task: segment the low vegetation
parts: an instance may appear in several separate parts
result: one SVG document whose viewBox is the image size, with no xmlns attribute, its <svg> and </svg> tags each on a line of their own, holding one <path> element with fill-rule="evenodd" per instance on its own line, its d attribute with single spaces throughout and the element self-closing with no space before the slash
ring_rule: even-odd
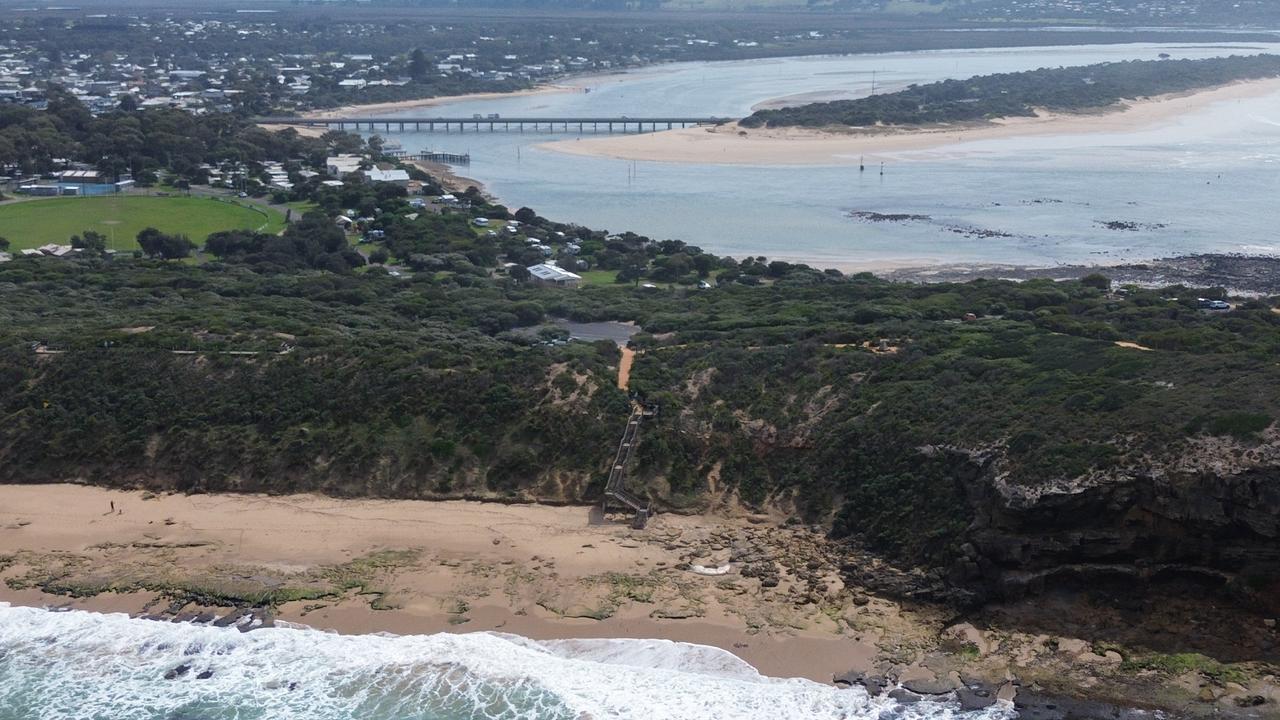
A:
<svg viewBox="0 0 1280 720">
<path fill-rule="evenodd" d="M 0 266 L 6 299 L 0 316 L 0 456 L 5 482 L 44 482 L 76 477 L 104 485 L 142 485 L 190 491 L 315 491 L 360 496 L 591 499 L 599 493 L 629 403 L 615 385 L 617 350 L 611 343 L 550 343 L 549 318 L 635 321 L 643 327 L 631 387 L 663 408 L 640 444 L 636 473 L 661 503 L 684 507 L 705 501 L 711 477 L 749 506 L 779 506 L 914 562 L 948 557 L 974 512 L 964 493 L 967 468 L 945 449 L 996 452 L 1011 483 L 1030 486 L 1169 460 L 1203 437 L 1250 446 L 1272 425 L 1280 317 L 1264 303 L 1246 301 L 1227 314 L 1199 310 L 1189 288 L 1114 294 L 1090 284 L 1041 281 L 914 286 L 793 266 L 766 285 L 667 290 L 612 284 L 571 291 L 541 289 L 500 276 L 424 272 L 407 277 L 315 271 L 301 262 L 288 271 L 233 259 L 199 265 L 87 257 L 14 261 Z M 1148 353 L 1114 344 L 1121 338 L 1159 349 Z"/>
<path fill-rule="evenodd" d="M 1203 89 L 1238 81 L 1280 77 L 1280 56 L 1266 54 L 1194 60 L 1162 60 L 1117 62 L 1078 67 L 1044 68 L 1032 71 L 997 74 L 911 86 L 901 91 L 851 100 L 817 103 L 757 112 L 741 121 L 743 127 L 907 126 L 980 121 L 1016 117 L 1034 117 L 1039 111 L 1058 112 L 1094 111 L 1113 107 L 1122 101 Z"/>
</svg>

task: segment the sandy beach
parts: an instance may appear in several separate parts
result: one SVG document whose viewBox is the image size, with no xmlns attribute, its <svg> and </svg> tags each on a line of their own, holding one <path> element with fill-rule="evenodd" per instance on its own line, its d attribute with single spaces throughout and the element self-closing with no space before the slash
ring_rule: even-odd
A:
<svg viewBox="0 0 1280 720">
<path fill-rule="evenodd" d="M 423 160 L 408 159 L 406 163 L 419 169 L 433 177 L 450 192 L 456 194 L 462 194 L 470 187 L 474 186 L 483 192 L 485 188 L 484 184 L 477 180 L 456 173 L 453 167 L 447 164 Z"/>
<path fill-rule="evenodd" d="M 856 631 L 826 604 L 797 605 L 798 580 L 787 575 L 771 590 L 738 574 L 705 577 L 687 569 L 690 554 L 707 553 L 693 562 L 719 567 L 730 563 L 722 533 L 765 532 L 745 518 L 660 516 L 643 533 L 593 516 L 592 508 L 420 501 L 340 500 L 315 496 L 158 496 L 69 485 L 0 487 L 0 601 L 133 613 L 165 607 L 155 599 L 173 588 L 198 588 L 208 596 L 245 596 L 259 590 L 323 588 L 334 575 L 348 576 L 359 588 L 332 588 L 333 595 L 279 604 L 278 619 L 349 633 L 386 631 L 401 634 L 499 630 L 537 639 L 591 637 L 665 638 L 716 646 L 738 654 L 768 675 L 805 677 L 824 682 L 852 668 L 871 669 L 882 628 L 910 625 L 891 602 L 875 600 L 843 610 L 866 619 Z M 825 573 L 833 599 L 843 588 L 835 573 Z"/>
<path fill-rule="evenodd" d="M 1116 652 L 1103 652 L 1086 640 L 959 618 L 947 607 L 896 601 L 844 584 L 839 567 L 851 563 L 873 574 L 893 572 L 879 560 L 830 543 L 821 532 L 725 507 L 717 514 L 683 516 L 660 513 L 638 532 L 622 517 L 601 517 L 594 508 L 482 503 L 337 499 L 312 495 L 176 495 L 64 485 L 0 485 L 0 603 L 129 614 L 168 622 L 204 618 L 297 624 L 347 634 L 386 632 L 401 635 L 498 631 L 535 639 L 658 638 L 723 648 L 773 677 L 801 677 L 823 683 L 867 677 L 934 695 L 967 685 L 986 688 L 985 699 L 1022 697 L 1020 687 L 1043 695 L 1084 690 L 1103 702 L 1181 704 L 1201 693 L 1208 680 L 1179 676 L 1174 683 L 1126 672 Z M 1267 676 L 1213 696 L 1219 707 L 1231 708 L 1236 698 L 1257 692 L 1280 700 L 1280 688 Z"/>
<path fill-rule="evenodd" d="M 1280 79 L 1242 82 L 1194 93 L 1162 96 L 1126 103 L 1112 111 L 1088 114 L 1043 114 L 1034 118 L 1018 118 L 985 123 L 903 130 L 889 129 L 851 129 L 845 133 L 797 128 L 747 129 L 732 123 L 717 127 L 696 127 L 639 135 L 623 135 L 543 143 L 539 147 L 571 154 L 646 161 L 708 164 L 779 165 L 825 165 L 858 164 L 862 158 L 873 164 L 886 156 L 915 151 L 932 150 L 964 143 L 1037 135 L 1073 135 L 1137 131 L 1169 122 L 1179 116 L 1217 104 L 1258 97 L 1280 92 Z"/>
</svg>

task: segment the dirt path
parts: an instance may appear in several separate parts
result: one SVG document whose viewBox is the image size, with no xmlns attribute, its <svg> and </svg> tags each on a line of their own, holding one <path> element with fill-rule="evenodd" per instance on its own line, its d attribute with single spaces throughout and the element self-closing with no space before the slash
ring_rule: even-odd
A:
<svg viewBox="0 0 1280 720">
<path fill-rule="evenodd" d="M 1153 349 L 1130 341 L 1115 341 L 1115 345 L 1119 347 L 1139 350 L 1142 351 L 1153 351 Z"/>
<path fill-rule="evenodd" d="M 629 389 L 629 380 L 635 355 L 635 351 L 627 347 L 621 347 L 621 358 L 619 363 L 618 378 L 618 388 L 625 391 Z"/>
</svg>

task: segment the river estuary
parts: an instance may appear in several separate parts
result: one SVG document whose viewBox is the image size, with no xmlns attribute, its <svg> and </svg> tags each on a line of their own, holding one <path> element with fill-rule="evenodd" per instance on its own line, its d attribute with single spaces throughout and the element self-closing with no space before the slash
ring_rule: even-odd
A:
<svg viewBox="0 0 1280 720">
<path fill-rule="evenodd" d="M 521 133 L 397 133 L 392 136 L 411 152 L 425 149 L 472 154 L 472 165 L 458 171 L 484 183 L 489 191 L 511 207 L 531 206 L 547 217 L 613 231 L 632 230 L 658 238 L 679 238 L 718 254 L 761 255 L 850 270 L 953 263 L 1051 266 L 1070 263 L 1113 263 L 1200 252 L 1277 254 L 1275 196 L 1280 183 L 1280 93 L 1215 104 L 1155 125 L 1119 132 L 1004 138 L 894 154 L 860 172 L 855 159 L 833 165 L 736 165 L 645 162 L 565 154 L 541 146 L 551 140 L 578 142 L 576 135 Z M 852 98 L 870 93 L 873 79 L 879 92 L 947 78 L 1130 59 L 1191 58 L 1280 51 L 1280 43 L 1203 45 L 1136 44 L 938 51 L 665 65 L 607 77 L 579 78 L 566 83 L 577 91 L 458 102 L 398 115 L 469 117 L 476 113 L 509 116 L 746 116 L 758 102 L 813 92 Z M 928 216 L 904 222 L 872 222 L 850 216 L 856 212 Z"/>
</svg>

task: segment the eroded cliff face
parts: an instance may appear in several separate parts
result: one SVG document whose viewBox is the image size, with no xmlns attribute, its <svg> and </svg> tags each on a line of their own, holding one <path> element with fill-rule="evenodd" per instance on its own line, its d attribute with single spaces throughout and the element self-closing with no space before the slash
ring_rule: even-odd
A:
<svg viewBox="0 0 1280 720">
<path fill-rule="evenodd" d="M 1000 453 L 948 451 L 957 463 L 968 469 L 967 492 L 976 517 L 947 576 L 951 584 L 972 591 L 974 601 L 1009 601 L 1062 588 L 1125 588 L 1136 594 L 1173 586 L 1198 587 L 1263 613 L 1280 614 L 1280 434 L 1273 426 L 1258 443 L 1216 438 L 1192 438 L 1182 447 L 1168 449 L 1165 461 L 1146 457 L 1119 470 L 1067 480 L 1035 483 L 1008 473 Z"/>
</svg>

